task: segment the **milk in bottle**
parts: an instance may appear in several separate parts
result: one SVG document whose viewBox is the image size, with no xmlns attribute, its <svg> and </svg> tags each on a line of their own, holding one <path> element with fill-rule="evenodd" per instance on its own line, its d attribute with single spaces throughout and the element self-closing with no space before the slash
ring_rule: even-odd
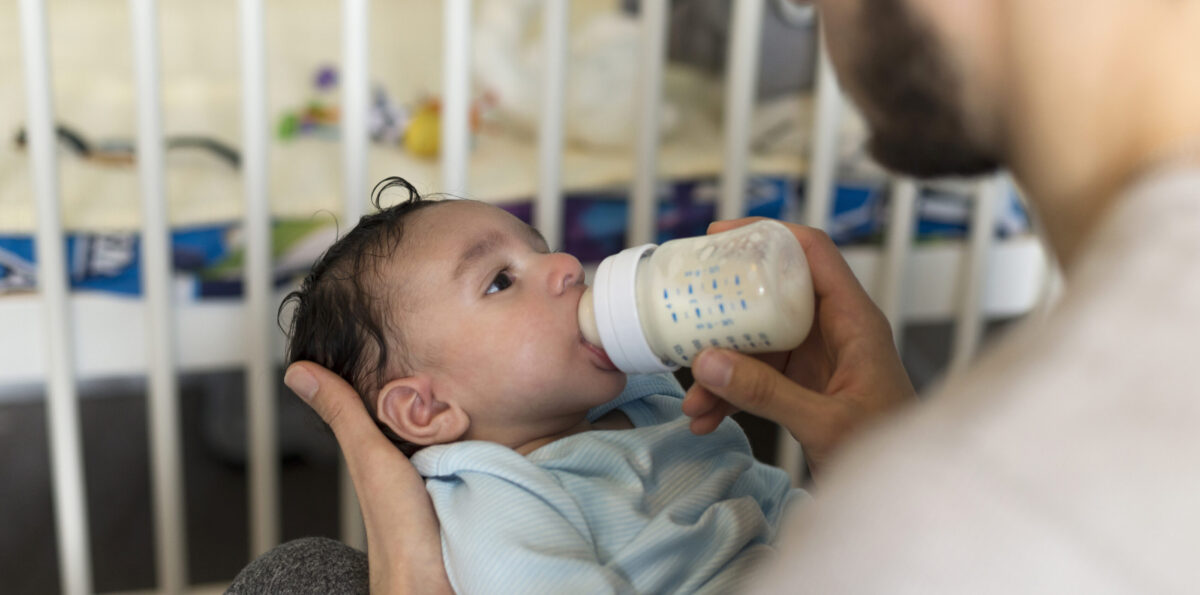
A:
<svg viewBox="0 0 1200 595">
<path fill-rule="evenodd" d="M 807 261 L 796 237 L 778 221 L 764 220 L 717 234 L 669 241 L 659 246 L 649 244 L 625 250 L 602 261 L 594 282 L 581 299 L 578 319 L 585 340 L 603 348 L 616 367 L 628 373 L 660 372 L 691 365 L 696 355 L 707 346 L 722 347 L 749 353 L 787 351 L 799 345 L 808 334 L 813 320 L 814 296 Z"/>
</svg>

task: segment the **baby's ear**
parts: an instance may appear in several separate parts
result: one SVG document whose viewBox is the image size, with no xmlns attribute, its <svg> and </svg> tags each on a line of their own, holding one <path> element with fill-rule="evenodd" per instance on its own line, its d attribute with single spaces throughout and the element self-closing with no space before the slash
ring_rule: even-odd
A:
<svg viewBox="0 0 1200 595">
<path fill-rule="evenodd" d="M 418 445 L 428 445 L 452 442 L 462 437 L 469 426 L 469 419 L 465 411 L 456 405 L 437 400 L 433 393 L 431 380 L 422 374 L 389 381 L 377 394 L 376 405 L 379 419 L 401 438 Z"/>
</svg>

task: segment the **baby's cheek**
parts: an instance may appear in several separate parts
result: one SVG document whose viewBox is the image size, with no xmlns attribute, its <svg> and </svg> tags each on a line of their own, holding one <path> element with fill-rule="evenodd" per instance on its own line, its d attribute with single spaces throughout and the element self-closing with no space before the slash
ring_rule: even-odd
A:
<svg viewBox="0 0 1200 595">
<path fill-rule="evenodd" d="M 561 348 L 555 347 L 549 338 L 533 332 L 530 328 L 511 327 L 506 329 L 498 329 L 477 335 L 477 342 L 470 350 L 477 353 L 479 357 L 493 364 L 493 368 L 512 373 L 528 373 L 549 364 L 548 360 L 557 352 L 561 352 Z"/>
</svg>

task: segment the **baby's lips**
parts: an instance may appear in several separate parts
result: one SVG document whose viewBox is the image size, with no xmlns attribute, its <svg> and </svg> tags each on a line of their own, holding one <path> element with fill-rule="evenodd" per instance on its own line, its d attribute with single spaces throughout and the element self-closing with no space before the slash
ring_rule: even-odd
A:
<svg viewBox="0 0 1200 595">
<path fill-rule="evenodd" d="M 598 356 L 606 367 L 612 370 L 617 370 L 617 368 L 604 350 L 600 347 L 583 339 L 582 341 L 587 348 Z"/>
</svg>

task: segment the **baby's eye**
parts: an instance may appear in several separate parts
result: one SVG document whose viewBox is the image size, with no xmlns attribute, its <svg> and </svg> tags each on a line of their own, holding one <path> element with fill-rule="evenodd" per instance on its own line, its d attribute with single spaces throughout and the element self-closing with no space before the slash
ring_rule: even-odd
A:
<svg viewBox="0 0 1200 595">
<path fill-rule="evenodd" d="M 501 271 L 496 276 L 485 292 L 485 294 L 491 294 L 506 289 L 511 286 L 513 282 L 510 274 L 506 271 Z"/>
</svg>

